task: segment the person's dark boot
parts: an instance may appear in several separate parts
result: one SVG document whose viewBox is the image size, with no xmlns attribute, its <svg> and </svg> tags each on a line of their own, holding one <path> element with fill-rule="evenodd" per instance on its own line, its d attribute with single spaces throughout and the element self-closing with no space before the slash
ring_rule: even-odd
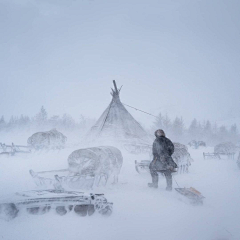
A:
<svg viewBox="0 0 240 240">
<path fill-rule="evenodd" d="M 158 188 L 158 176 L 154 176 L 153 178 L 152 176 L 152 183 L 148 183 L 148 187 L 153 188 Z"/>
</svg>

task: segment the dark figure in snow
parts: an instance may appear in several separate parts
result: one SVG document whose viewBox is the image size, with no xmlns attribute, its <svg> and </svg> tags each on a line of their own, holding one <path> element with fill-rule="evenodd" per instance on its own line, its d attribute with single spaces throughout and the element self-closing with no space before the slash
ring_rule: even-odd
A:
<svg viewBox="0 0 240 240">
<path fill-rule="evenodd" d="M 147 184 L 149 187 L 158 188 L 158 172 L 162 173 L 165 175 L 167 184 L 166 190 L 171 191 L 172 189 L 172 175 L 171 175 L 175 168 L 177 168 L 177 165 L 173 160 L 171 156 L 173 154 L 174 150 L 174 146 L 172 142 L 167 138 L 166 139 L 165 134 L 163 130 L 159 129 L 155 133 L 156 138 L 153 144 L 152 153 L 153 151 L 153 159 L 149 167 L 152 178 L 152 183 Z"/>
</svg>

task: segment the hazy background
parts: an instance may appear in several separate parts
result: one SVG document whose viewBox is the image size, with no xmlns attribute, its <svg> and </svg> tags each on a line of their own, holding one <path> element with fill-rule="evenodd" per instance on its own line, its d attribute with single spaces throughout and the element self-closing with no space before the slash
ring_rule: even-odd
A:
<svg viewBox="0 0 240 240">
<path fill-rule="evenodd" d="M 203 152 L 214 152 L 214 146 L 219 143 L 230 141 L 240 146 L 240 132 L 232 123 L 236 122 L 240 130 L 240 0 L 191 0 L 187 1 L 173 0 L 0 0 L 0 143 L 23 145 L 27 145 L 27 140 L 34 132 L 49 130 L 54 126 L 68 138 L 66 148 L 60 151 L 43 151 L 9 157 L 5 154 L 0 155 L 0 201 L 11 193 L 38 189 L 29 173 L 29 169 L 40 171 L 64 169 L 68 167 L 67 158 L 73 151 L 85 147 L 85 131 L 93 118 L 98 118 L 111 101 L 110 90 L 113 78 L 123 87 L 121 93 L 122 102 L 156 115 L 160 112 L 174 120 L 175 116 L 182 116 L 186 129 L 180 124 L 173 124 L 167 129 L 163 128 L 172 141 L 186 144 L 192 140 L 206 141 L 207 147 L 196 149 L 187 147 L 193 161 L 188 174 L 178 174 L 174 176 L 173 187 L 194 187 L 206 197 L 203 206 L 193 207 L 179 200 L 177 192 L 165 192 L 166 183 L 163 177 L 159 176 L 159 190 L 148 189 L 147 183 L 151 181 L 149 174 L 138 174 L 135 170 L 135 161 L 150 160 L 149 153 L 131 154 L 121 147 L 124 161 L 119 177 L 119 185 L 102 188 L 94 188 L 91 192 L 104 193 L 108 201 L 113 203 L 113 214 L 109 219 L 97 216 L 81 219 L 71 213 L 63 217 L 56 216 L 53 210 L 49 214 L 38 216 L 21 214 L 11 222 L 0 221 L 0 240 L 44 240 L 48 239 L 127 240 L 131 239 L 146 240 L 184 240 L 188 239 L 201 240 L 240 239 L 240 190 L 240 175 L 236 160 L 240 153 L 235 154 L 235 159 L 203 159 Z M 158 125 L 151 127 L 156 118 L 128 109 L 138 121 L 148 128 L 152 136 Z M 74 125 L 69 116 L 63 113 L 68 113 L 78 122 Z M 81 115 L 88 117 L 87 121 L 78 121 Z M 13 118 L 22 114 L 29 117 Z M 229 124 L 229 130 L 220 124 Z M 203 125 L 198 123 L 208 119 Z M 218 121 L 218 128 L 213 124 Z M 136 151 L 141 147 L 137 144 Z"/>
<path fill-rule="evenodd" d="M 200 120 L 208 119 L 212 121 L 240 123 L 240 102 L 239 98 L 240 88 L 240 73 L 239 69 L 240 57 L 240 1 L 191 1 L 163 1 L 123 0 L 119 1 L 101 0 L 92 1 L 82 0 L 0 0 L 0 114 L 8 118 L 12 115 L 35 115 L 43 104 L 50 115 L 68 113 L 75 118 L 79 118 L 80 114 L 97 119 L 112 99 L 109 93 L 114 78 L 119 86 L 124 85 L 120 96 L 123 102 L 154 114 L 163 113 L 168 113 L 170 117 L 181 116 L 189 122 L 195 117 Z M 138 120 L 148 127 L 155 120 L 151 117 L 129 109 Z"/>
</svg>

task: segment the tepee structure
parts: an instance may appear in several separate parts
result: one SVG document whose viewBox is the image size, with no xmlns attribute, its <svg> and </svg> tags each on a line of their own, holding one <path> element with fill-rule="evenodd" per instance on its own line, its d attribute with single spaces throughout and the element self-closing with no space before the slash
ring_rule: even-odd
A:
<svg viewBox="0 0 240 240">
<path fill-rule="evenodd" d="M 113 80 L 114 87 L 111 92 L 112 100 L 106 110 L 102 114 L 95 124 L 87 134 L 87 139 L 90 141 L 95 141 L 100 142 L 98 141 L 110 142 L 115 141 L 119 143 L 137 144 L 144 143 L 148 143 L 149 137 L 143 128 L 133 117 L 127 110 L 122 103 L 119 96 L 122 88 L 118 89 L 115 80 Z"/>
</svg>

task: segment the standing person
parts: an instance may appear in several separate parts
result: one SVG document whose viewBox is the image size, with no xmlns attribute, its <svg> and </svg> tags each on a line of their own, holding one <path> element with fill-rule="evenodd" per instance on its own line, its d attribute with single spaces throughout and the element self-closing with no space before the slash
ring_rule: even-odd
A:
<svg viewBox="0 0 240 240">
<path fill-rule="evenodd" d="M 167 185 L 166 190 L 171 191 L 172 189 L 172 172 L 174 172 L 174 168 L 177 168 L 177 165 L 173 160 L 171 156 L 173 154 L 174 150 L 174 146 L 172 142 L 167 138 L 166 137 L 164 131 L 160 129 L 159 129 L 155 131 L 155 134 L 156 138 L 153 144 L 152 151 L 153 155 L 153 159 L 149 167 L 152 178 L 152 183 L 148 183 L 148 186 L 154 188 L 158 188 L 158 172 L 160 172 L 164 174 L 166 178 Z"/>
</svg>

